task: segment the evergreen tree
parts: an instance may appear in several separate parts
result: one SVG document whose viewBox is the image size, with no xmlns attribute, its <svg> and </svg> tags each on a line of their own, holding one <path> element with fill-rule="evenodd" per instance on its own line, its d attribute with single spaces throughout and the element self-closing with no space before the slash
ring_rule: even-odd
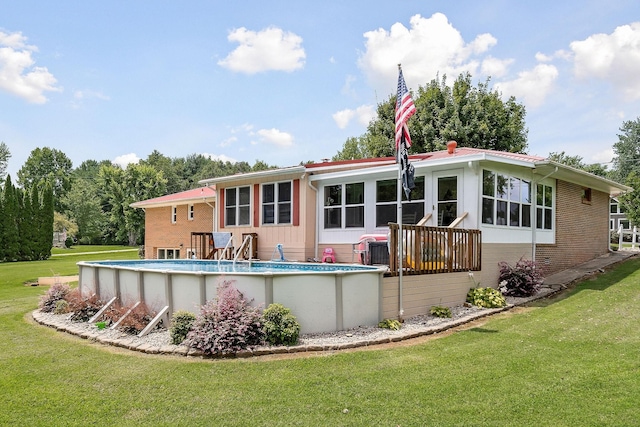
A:
<svg viewBox="0 0 640 427">
<path fill-rule="evenodd" d="M 4 255 L 3 259 L 6 261 L 14 261 L 18 260 L 19 254 L 18 218 L 18 203 L 16 195 L 16 190 L 11 181 L 10 175 L 7 176 L 5 181 L 3 199 L 4 211 L 2 219 L 3 223 L 3 238 Z"/>
</svg>

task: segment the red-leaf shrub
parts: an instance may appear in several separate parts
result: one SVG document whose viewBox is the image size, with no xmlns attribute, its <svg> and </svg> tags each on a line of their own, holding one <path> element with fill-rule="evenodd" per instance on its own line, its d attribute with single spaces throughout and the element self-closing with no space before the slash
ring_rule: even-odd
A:
<svg viewBox="0 0 640 427">
<path fill-rule="evenodd" d="M 61 300 L 64 300 L 71 290 L 69 286 L 65 284 L 56 283 L 51 285 L 45 294 L 40 297 L 39 307 L 42 312 L 47 312 L 49 313 L 54 311 L 56 307 L 56 303 Z"/>
<path fill-rule="evenodd" d="M 236 352 L 254 345 L 260 345 L 263 341 L 263 333 L 261 327 L 261 312 L 259 308 L 252 307 L 242 294 L 229 282 L 225 282 L 217 288 L 217 298 L 206 303 L 202 308 L 184 342 L 189 346 L 201 350 L 206 354 L 213 354 L 217 353 L 224 354 Z"/>
<path fill-rule="evenodd" d="M 104 304 L 97 295 L 94 294 L 88 297 L 82 296 L 79 289 L 75 288 L 69 292 L 65 298 L 69 305 L 69 310 L 72 314 L 69 319 L 75 322 L 86 322 L 92 318 L 101 308 Z"/>
<path fill-rule="evenodd" d="M 499 275 L 499 281 L 500 291 L 505 295 L 519 297 L 531 296 L 537 293 L 543 282 L 543 278 L 541 269 L 534 261 L 521 258 L 513 267 L 503 261 L 499 263 L 500 274 Z"/>
</svg>

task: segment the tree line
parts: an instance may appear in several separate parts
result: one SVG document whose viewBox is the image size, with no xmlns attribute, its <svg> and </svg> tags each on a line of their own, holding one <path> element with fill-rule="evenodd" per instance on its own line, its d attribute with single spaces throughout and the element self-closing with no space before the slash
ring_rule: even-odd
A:
<svg viewBox="0 0 640 427">
<path fill-rule="evenodd" d="M 118 244 L 133 245 L 142 244 L 144 240 L 144 212 L 140 209 L 131 208 L 130 204 L 135 202 L 195 188 L 201 179 L 268 169 L 273 167 L 259 160 L 252 166 L 245 162 L 234 163 L 211 159 L 197 153 L 183 158 L 169 158 L 156 150 L 140 162 L 122 167 L 107 160 L 87 160 L 75 168 L 66 154 L 60 150 L 45 147 L 34 149 L 17 174 L 17 183 L 20 188 L 48 185 L 51 190 L 53 205 L 53 227 L 49 233 L 49 245 L 54 231 L 60 232 L 64 230 L 81 244 Z M 0 177 L 4 174 L 10 154 L 5 143 L 0 143 Z M 0 216 L 5 211 L 2 206 Z"/>
<path fill-rule="evenodd" d="M 144 240 L 144 211 L 129 207 L 131 203 L 195 188 L 202 179 L 276 168 L 259 160 L 252 166 L 245 162 L 234 163 L 211 159 L 199 154 L 170 158 L 155 150 L 147 158 L 123 168 L 107 160 L 86 160 L 75 169 L 66 154 L 53 148 L 35 148 L 18 173 L 17 185 L 23 189 L 39 188 L 41 194 L 46 184 L 51 190 L 56 232 L 66 230 L 82 244 L 141 244 Z M 445 76 L 434 79 L 412 94 L 417 111 L 408 123 L 412 137 L 411 153 L 421 153 L 444 149 L 448 140 L 455 139 L 460 146 L 523 153 L 528 149 L 525 107 L 512 97 L 503 102 L 501 93 L 491 88 L 489 79 L 473 86 L 471 74 L 461 74 L 450 86 Z M 611 169 L 599 164 L 585 164 L 581 156 L 569 156 L 564 151 L 550 153 L 549 159 L 629 185 L 637 190 L 620 198 L 632 223 L 640 226 L 640 118 L 622 123 L 618 142 L 613 145 L 615 155 Z M 348 138 L 333 160 L 394 156 L 394 126 L 395 93 L 377 106 L 377 117 L 370 122 L 365 133 L 361 136 Z M 0 183 L 4 177 L 10 153 L 5 143 L 0 142 Z M 0 215 L 5 217 L 3 204 Z"/>
</svg>

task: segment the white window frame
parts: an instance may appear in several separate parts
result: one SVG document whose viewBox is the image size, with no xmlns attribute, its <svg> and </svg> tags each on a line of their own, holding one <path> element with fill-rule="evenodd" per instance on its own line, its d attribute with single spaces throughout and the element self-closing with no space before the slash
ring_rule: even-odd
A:
<svg viewBox="0 0 640 427">
<path fill-rule="evenodd" d="M 343 183 L 331 185 L 327 185 L 322 188 L 324 204 L 323 202 L 323 214 L 322 218 L 323 222 L 323 230 L 356 229 L 364 229 L 365 225 L 365 181 L 359 181 L 357 182 Z M 354 185 L 361 185 L 362 189 L 361 194 L 362 200 L 355 202 L 348 202 L 347 195 L 347 187 Z M 347 226 L 348 215 L 346 210 L 357 209 L 361 212 L 361 224 L 353 226 Z M 339 226 L 331 227 L 327 227 L 327 215 L 329 215 L 334 211 L 338 211 L 337 219 L 339 219 Z M 333 187 L 340 187 L 340 200 L 334 200 L 327 194 L 327 190 Z"/>
<path fill-rule="evenodd" d="M 252 201 L 251 186 L 241 186 L 239 187 L 230 187 L 224 189 L 225 193 L 225 226 L 251 226 L 252 208 Z M 242 190 L 245 190 L 246 188 L 248 192 L 248 202 L 241 204 L 240 202 Z M 229 214 L 232 210 L 234 214 L 234 223 L 229 222 Z M 230 199 L 229 194 L 234 191 L 234 203 L 230 204 Z M 247 219 L 246 223 L 241 221 L 242 213 L 246 213 Z"/>
<path fill-rule="evenodd" d="M 180 255 L 181 250 L 178 248 L 158 248 L 156 252 L 156 259 L 180 259 Z"/>
<path fill-rule="evenodd" d="M 394 212 L 394 221 L 390 222 L 398 222 L 397 215 L 397 192 L 398 178 L 392 178 L 390 179 L 379 179 L 374 182 L 375 200 L 374 220 L 377 228 L 383 227 L 387 227 L 387 223 L 385 223 L 378 221 L 378 208 L 385 207 L 392 209 Z M 416 190 L 412 191 L 412 197 L 411 202 L 407 200 L 404 190 L 401 190 L 402 196 L 403 216 L 405 216 L 407 212 L 406 207 L 422 205 L 422 215 L 415 215 L 417 216 L 414 223 L 409 225 L 414 225 L 424 217 L 425 207 L 426 180 L 424 176 L 416 176 L 414 179 L 416 186 L 422 186 L 422 198 L 415 198 L 416 194 Z M 378 185 L 383 182 L 393 182 L 394 192 L 393 200 L 385 201 L 378 201 L 379 197 L 378 192 Z M 402 223 L 406 223 L 404 219 Z"/>
<path fill-rule="evenodd" d="M 172 224 L 176 224 L 177 222 L 177 206 L 172 206 L 171 209 L 171 222 Z"/>
<path fill-rule="evenodd" d="M 260 193 L 261 195 L 261 221 L 263 225 L 291 225 L 293 220 L 293 181 L 281 181 L 279 182 L 265 183 L 261 185 Z M 265 201 L 265 188 L 271 186 L 273 187 L 273 201 Z M 289 209 L 289 216 L 288 221 L 281 218 L 280 208 L 288 205 Z M 265 213 L 265 208 L 270 207 L 273 209 L 273 222 L 267 222 L 267 216 Z M 287 196 L 281 192 L 281 184 L 289 184 L 289 191 Z"/>
<path fill-rule="evenodd" d="M 188 207 L 188 211 L 187 209 L 188 215 L 188 219 L 189 221 L 193 221 L 194 219 L 194 204 L 189 204 Z"/>
<path fill-rule="evenodd" d="M 483 169 L 482 176 L 482 197 L 481 220 L 483 225 L 490 225 L 502 227 L 530 229 L 531 208 L 533 208 L 532 199 L 532 185 L 531 181 L 507 174 L 488 169 Z M 493 173 L 492 194 L 485 194 L 485 172 Z M 492 201 L 492 211 L 491 222 L 485 222 L 485 201 Z M 504 223 L 498 224 L 498 205 L 499 203 L 506 207 L 505 214 Z M 498 190 L 498 183 L 501 179 L 505 179 L 506 191 L 501 195 Z M 511 213 L 515 209 L 519 210 L 515 221 Z M 513 187 L 517 187 L 517 194 L 514 194 Z M 525 194 L 525 185 L 528 190 L 528 194 Z"/>
</svg>

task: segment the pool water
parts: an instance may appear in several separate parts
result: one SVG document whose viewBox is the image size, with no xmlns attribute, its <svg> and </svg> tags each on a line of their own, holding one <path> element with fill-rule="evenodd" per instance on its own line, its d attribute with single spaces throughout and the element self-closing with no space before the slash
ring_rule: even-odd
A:
<svg viewBox="0 0 640 427">
<path fill-rule="evenodd" d="M 99 261 L 91 263 L 103 266 L 111 266 L 136 270 L 140 269 L 164 271 L 190 272 L 237 273 L 319 273 L 323 272 L 334 273 L 338 271 L 354 272 L 377 271 L 380 267 L 344 264 L 329 264 L 256 261 L 242 261 L 238 262 L 228 261 L 182 260 L 133 260 L 129 261 Z"/>
</svg>

